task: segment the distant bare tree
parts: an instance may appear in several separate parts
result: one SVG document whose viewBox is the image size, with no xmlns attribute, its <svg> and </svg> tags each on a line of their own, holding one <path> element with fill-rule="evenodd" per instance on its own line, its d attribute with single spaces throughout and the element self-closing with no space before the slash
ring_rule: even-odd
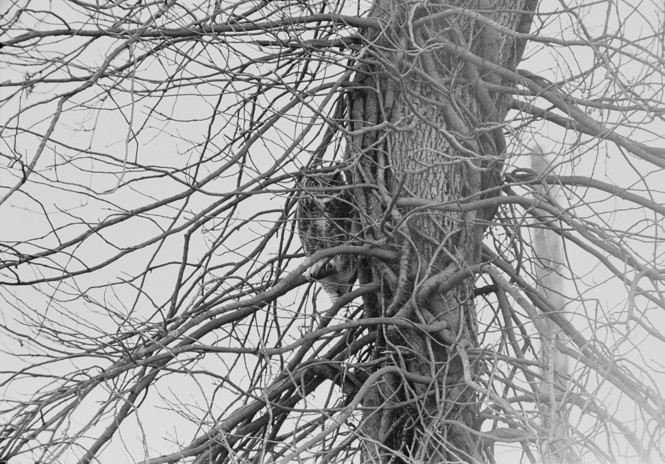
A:
<svg viewBox="0 0 665 464">
<path fill-rule="evenodd" d="M 659 462 L 664 459 L 663 349 L 665 173 L 664 18 L 663 2 L 491 0 L 436 2 L 175 1 L 115 2 L 11 0 L 0 2 L 0 245 L 1 357 L 0 461 L 14 464 L 40 462 L 247 463 Z M 303 249 L 295 218 L 300 201 L 328 204 L 335 198 L 353 218 L 330 246 Z M 331 279 L 337 255 L 349 256 L 358 273 L 356 285 L 329 297 L 312 277 Z M 532 146 L 547 147 L 548 165 L 531 169 Z M 548 236 L 559 250 L 538 246 L 538 236 Z"/>
</svg>

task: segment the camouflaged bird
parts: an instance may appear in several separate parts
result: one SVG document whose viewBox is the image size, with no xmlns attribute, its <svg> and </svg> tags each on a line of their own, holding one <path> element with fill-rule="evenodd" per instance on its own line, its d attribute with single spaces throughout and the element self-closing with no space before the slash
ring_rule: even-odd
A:
<svg viewBox="0 0 665 464">
<path fill-rule="evenodd" d="M 347 185 L 341 173 L 319 174 L 306 178 L 302 185 L 303 192 L 299 200 L 296 213 L 298 233 L 305 253 L 309 256 L 320 250 L 353 243 L 352 229 L 356 214 L 350 190 L 338 188 Z M 357 258 L 352 255 L 344 254 L 321 260 L 313 264 L 308 271 L 308 276 L 318 281 L 322 287 L 334 301 L 350 291 L 357 277 Z"/>
</svg>

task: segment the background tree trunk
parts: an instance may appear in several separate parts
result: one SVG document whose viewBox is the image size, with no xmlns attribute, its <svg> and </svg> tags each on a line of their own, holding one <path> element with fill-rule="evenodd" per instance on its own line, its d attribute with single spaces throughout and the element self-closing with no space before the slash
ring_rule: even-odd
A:
<svg viewBox="0 0 665 464">
<path fill-rule="evenodd" d="M 542 334 L 541 354 L 544 366 L 541 393 L 547 400 L 542 403 L 542 418 L 543 428 L 548 431 L 548 438 L 543 442 L 542 459 L 543 464 L 571 464 L 580 460 L 572 453 L 570 427 L 568 420 L 568 408 L 562 398 L 568 385 L 569 366 L 567 356 L 559 350 L 559 346 L 566 344 L 567 338 L 565 332 L 549 318 L 545 317 L 541 320 L 539 330 Z M 552 308 L 558 312 L 561 318 L 568 319 L 566 312 L 566 288 L 567 284 L 564 248 L 564 244 L 560 237 L 550 229 L 542 227 L 535 227 L 532 232 L 533 251 L 535 256 L 534 267 L 538 291 L 546 297 Z M 539 147 L 535 147 L 531 156 L 531 168 L 541 179 L 556 172 L 545 153 Z M 541 185 L 535 188 L 537 201 L 545 201 L 557 203 L 562 201 L 558 186 Z"/>
<path fill-rule="evenodd" d="M 356 189 L 360 210 L 364 213 L 362 235 L 367 242 L 387 245 L 401 252 L 400 264 L 390 267 L 376 261 L 366 262 L 360 273 L 361 282 L 380 282 L 382 290 L 378 298 L 366 298 L 365 305 L 370 314 L 405 318 L 441 328 L 432 334 L 417 330 L 384 330 L 377 339 L 373 369 L 391 365 L 400 368 L 380 378 L 364 402 L 365 455 L 368 462 L 396 462 L 410 459 L 422 462 L 474 461 L 483 458 L 475 430 L 479 430 L 478 409 L 473 379 L 477 370 L 464 349 L 476 345 L 477 325 L 473 296 L 473 270 L 481 261 L 482 232 L 494 209 L 454 208 L 461 203 L 496 195 L 497 174 L 506 149 L 501 124 L 507 114 L 509 96 L 495 91 L 512 87 L 491 71 L 494 66 L 514 69 L 521 56 L 523 44 L 498 28 L 527 33 L 537 1 L 456 1 L 449 7 L 425 7 L 392 0 L 376 1 L 372 13 L 386 24 L 381 34 L 366 33 L 367 50 L 350 97 L 351 132 L 348 153 L 356 185 L 368 186 Z M 447 285 L 451 276 L 466 275 L 456 285 Z"/>
</svg>

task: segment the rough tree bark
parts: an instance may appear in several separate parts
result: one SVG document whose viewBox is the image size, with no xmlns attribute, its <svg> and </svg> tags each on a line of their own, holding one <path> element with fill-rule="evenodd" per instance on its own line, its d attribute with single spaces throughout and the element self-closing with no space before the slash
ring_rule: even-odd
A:
<svg viewBox="0 0 665 464">
<path fill-rule="evenodd" d="M 365 43 L 353 90 L 349 94 L 350 127 L 347 157 L 354 179 L 363 228 L 358 232 L 367 243 L 399 249 L 402 261 L 392 267 L 374 259 L 360 263 L 360 283 L 377 282 L 382 286 L 379 294 L 364 299 L 367 314 L 404 318 L 440 327 L 435 333 L 381 329 L 368 374 L 386 368 L 363 401 L 364 462 L 471 462 L 483 460 L 477 393 L 473 381 L 477 368 L 465 349 L 476 345 L 477 329 L 473 295 L 474 271 L 480 267 L 482 232 L 495 211 L 491 208 L 465 208 L 458 205 L 498 194 L 498 174 L 505 151 L 503 126 L 513 85 L 492 72 L 497 66 L 514 70 L 522 55 L 525 42 L 510 32 L 528 33 L 537 1 L 515 0 L 468 0 L 426 5 L 395 0 L 376 0 L 370 15 L 381 20 L 383 29 L 364 32 Z"/>
</svg>

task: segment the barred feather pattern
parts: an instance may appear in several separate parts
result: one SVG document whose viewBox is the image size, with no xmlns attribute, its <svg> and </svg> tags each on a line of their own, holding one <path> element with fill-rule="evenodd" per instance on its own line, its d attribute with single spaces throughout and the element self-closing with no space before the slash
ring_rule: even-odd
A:
<svg viewBox="0 0 665 464">
<path fill-rule="evenodd" d="M 346 183 L 340 173 L 332 175 L 319 175 L 306 179 L 303 185 L 303 196 L 299 199 L 296 212 L 298 233 L 305 253 L 309 256 L 320 250 L 353 243 L 352 229 L 356 212 L 350 191 L 346 189 L 330 189 L 336 187 L 344 187 Z M 357 276 L 357 257 L 345 254 L 334 256 L 326 260 L 321 260 L 313 264 L 308 271 L 309 276 L 318 281 L 325 292 L 335 301 L 351 290 Z"/>
</svg>

